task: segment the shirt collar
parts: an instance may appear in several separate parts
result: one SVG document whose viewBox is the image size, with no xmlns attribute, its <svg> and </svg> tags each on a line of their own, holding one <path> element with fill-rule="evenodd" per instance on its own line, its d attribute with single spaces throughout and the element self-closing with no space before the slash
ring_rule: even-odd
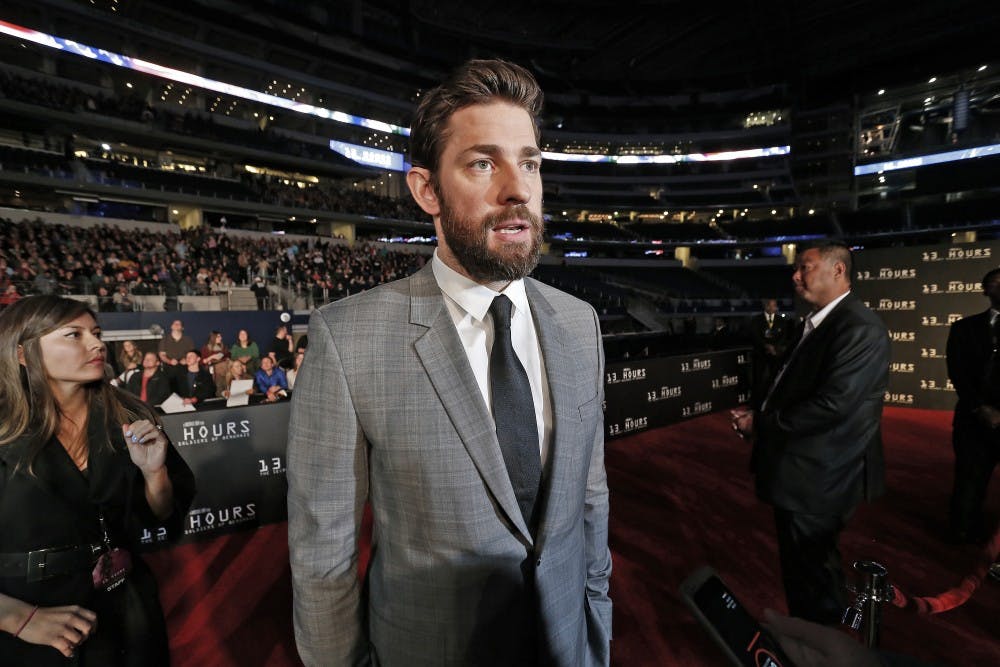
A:
<svg viewBox="0 0 1000 667">
<path fill-rule="evenodd" d="M 822 322 L 829 314 L 850 292 L 850 289 L 848 291 L 836 298 L 820 310 L 810 315 L 808 319 L 811 320 L 813 328 L 818 328 Z"/>
<path fill-rule="evenodd" d="M 461 308 L 476 320 L 481 322 L 485 319 L 493 299 L 501 293 L 484 286 L 457 272 L 442 261 L 435 250 L 432 260 L 432 270 L 439 288 Z M 511 282 L 502 292 L 511 300 L 516 311 L 528 313 L 528 302 L 522 278 Z"/>
</svg>

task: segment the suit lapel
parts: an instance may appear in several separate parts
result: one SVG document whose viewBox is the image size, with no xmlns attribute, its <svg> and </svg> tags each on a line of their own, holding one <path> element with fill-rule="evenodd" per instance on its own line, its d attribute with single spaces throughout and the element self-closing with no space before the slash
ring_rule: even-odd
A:
<svg viewBox="0 0 1000 667">
<path fill-rule="evenodd" d="M 33 465 L 33 471 L 38 484 L 54 497 L 64 503 L 69 511 L 82 513 L 80 508 L 89 508 L 90 488 L 82 473 L 76 468 L 72 460 L 56 437 L 53 437 L 39 453 Z"/>
<path fill-rule="evenodd" d="M 844 299 L 833 308 L 820 325 L 802 341 L 800 332 L 798 345 L 793 349 L 792 355 L 788 361 L 788 365 L 767 402 L 769 406 L 782 402 L 775 400 L 791 387 L 795 387 L 795 380 L 800 376 L 796 371 L 796 367 L 806 364 L 814 352 L 824 348 L 836 321 L 848 308 L 854 297 L 850 292 Z"/>
<path fill-rule="evenodd" d="M 411 278 L 410 322 L 428 329 L 413 345 L 443 406 L 486 485 L 509 519 L 530 544 L 531 538 L 520 511 L 498 443 L 492 417 L 487 410 L 461 342 L 429 264 Z"/>
<path fill-rule="evenodd" d="M 572 479 L 574 467 L 572 461 L 575 447 L 584 446 L 577 439 L 578 425 L 580 421 L 578 384 L 585 375 L 576 372 L 578 362 L 565 345 L 571 334 L 559 321 L 557 312 L 529 279 L 525 284 L 534 322 L 539 338 L 552 408 L 553 427 L 547 474 L 543 479 L 543 504 L 538 529 L 538 544 L 536 550 L 540 551 L 545 538 L 550 507 L 564 506 L 569 485 L 576 485 L 587 482 L 577 476 Z"/>
</svg>

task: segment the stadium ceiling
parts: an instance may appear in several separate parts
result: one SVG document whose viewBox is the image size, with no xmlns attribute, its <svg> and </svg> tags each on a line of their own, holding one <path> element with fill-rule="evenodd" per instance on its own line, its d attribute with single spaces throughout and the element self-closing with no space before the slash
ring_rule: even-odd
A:
<svg viewBox="0 0 1000 667">
<path fill-rule="evenodd" d="M 337 34 L 355 42 L 352 56 L 363 60 L 368 52 L 377 51 L 380 56 L 369 64 L 380 69 L 393 67 L 433 79 L 467 57 L 506 56 L 534 69 L 548 91 L 594 95 L 655 95 L 663 93 L 730 90 L 782 84 L 820 99 L 829 87 L 841 95 L 899 83 L 911 83 L 938 72 L 960 69 L 997 56 L 993 46 L 1000 31 L 1000 16 L 995 3 L 978 0 L 926 0 L 922 2 L 879 0 L 746 0 L 740 4 L 683 0 L 554 0 L 482 2 L 459 0 L 264 0 L 236 3 L 224 0 L 194 0 L 193 4 L 210 11 L 227 13 L 239 6 L 246 17 L 247 5 L 278 22 L 291 22 L 326 35 Z"/>
</svg>

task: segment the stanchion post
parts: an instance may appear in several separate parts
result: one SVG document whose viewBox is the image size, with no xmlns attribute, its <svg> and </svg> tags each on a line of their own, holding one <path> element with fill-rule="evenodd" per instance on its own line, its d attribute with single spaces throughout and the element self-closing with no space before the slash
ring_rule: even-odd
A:
<svg viewBox="0 0 1000 667">
<path fill-rule="evenodd" d="M 886 568 L 877 562 L 860 560 L 853 563 L 854 571 L 860 575 L 860 585 L 847 587 L 856 595 L 854 604 L 844 612 L 843 623 L 862 633 L 864 644 L 870 648 L 877 648 L 880 640 L 881 608 L 882 603 L 892 601 L 892 586 L 888 582 Z"/>
</svg>

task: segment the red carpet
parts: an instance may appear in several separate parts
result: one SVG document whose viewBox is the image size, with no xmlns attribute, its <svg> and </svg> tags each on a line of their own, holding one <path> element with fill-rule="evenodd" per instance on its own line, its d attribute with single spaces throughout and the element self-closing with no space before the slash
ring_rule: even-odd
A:
<svg viewBox="0 0 1000 667">
<path fill-rule="evenodd" d="M 608 443 L 606 460 L 611 491 L 611 546 L 615 560 L 611 591 L 615 604 L 613 659 L 614 665 L 687 666 L 724 664 L 718 652 L 682 604 L 676 592 L 681 580 L 703 562 L 714 566 L 751 611 L 759 615 L 765 605 L 784 610 L 770 509 L 755 500 L 748 472 L 749 447 L 731 434 L 725 414 L 717 414 Z M 291 602 L 285 524 L 278 524 L 147 555 L 160 583 L 175 666 L 297 665 L 290 619 Z M 978 548 L 948 546 L 937 538 L 944 530 L 952 463 L 949 413 L 889 408 L 884 418 L 889 493 L 873 505 L 861 507 L 841 540 L 845 562 L 863 558 L 877 560 L 889 569 L 890 581 L 912 596 L 934 595 L 957 584 L 977 564 Z M 883 647 L 946 665 L 1000 665 L 1000 583 L 988 579 L 964 606 L 940 615 L 924 616 L 890 606 L 884 611 Z M 988 506 L 994 518 L 1000 509 L 1000 485 L 994 480 Z"/>
<path fill-rule="evenodd" d="M 612 579 L 612 596 L 615 603 L 614 665 L 723 665 L 716 648 L 690 616 L 676 592 L 680 582 L 702 562 L 714 566 L 746 606 L 759 617 L 765 606 L 785 611 L 770 508 L 755 500 L 748 468 L 749 446 L 732 434 L 726 414 L 716 414 L 660 430 L 609 443 L 606 460 L 612 496 L 611 540 L 615 569 Z M 860 558 L 879 561 L 889 569 L 890 581 L 910 595 L 934 595 L 955 585 L 977 564 L 979 549 L 946 545 L 936 537 L 944 532 L 951 477 L 950 413 L 888 408 L 884 418 L 889 492 L 874 504 L 860 507 L 842 538 L 841 548 L 846 564 Z M 922 616 L 890 606 L 883 614 L 882 647 L 948 665 L 1000 665 L 1000 583 L 988 579 L 965 606 L 938 616 Z M 994 480 L 988 505 L 994 516 L 1000 507 L 1000 487 Z"/>
</svg>

